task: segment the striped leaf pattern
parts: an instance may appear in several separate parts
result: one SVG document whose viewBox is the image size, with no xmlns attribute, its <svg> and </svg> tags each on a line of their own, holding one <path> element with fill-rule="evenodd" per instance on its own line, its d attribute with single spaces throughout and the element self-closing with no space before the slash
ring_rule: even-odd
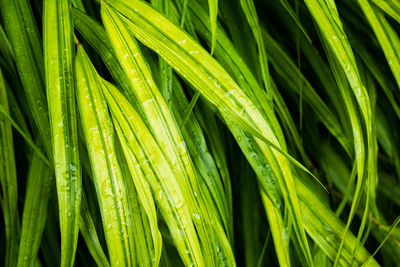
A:
<svg viewBox="0 0 400 267">
<path fill-rule="evenodd" d="M 17 258 L 20 232 L 20 225 L 18 213 L 17 198 L 18 200 L 17 177 L 14 154 L 13 140 L 11 124 L 4 117 L 0 117 L 0 141 L 1 145 L 0 152 L 0 180 L 2 191 L 2 204 L 5 229 L 6 249 L 4 260 L 5 260 L 5 266 L 15 266 Z M 9 113 L 9 108 L 6 89 L 6 85 L 1 69 L 0 71 L 0 107 L 7 113 Z"/>
<path fill-rule="evenodd" d="M 82 124 L 86 142 L 88 145 L 89 156 L 93 172 L 93 177 L 95 185 L 102 217 L 104 230 L 111 262 L 117 265 L 130 266 L 135 265 L 136 258 L 134 251 L 133 236 L 131 235 L 133 228 L 127 197 L 127 190 L 117 158 L 114 142 L 114 132 L 111 119 L 108 113 L 106 103 L 101 88 L 101 83 L 82 46 L 79 46 L 77 54 L 76 64 L 77 84 L 77 96 L 79 109 L 82 116 Z"/>
<path fill-rule="evenodd" d="M 400 147 L 399 125 L 400 121 L 399 0 L 308 0 L 302 1 L 206 0 L 34 0 L 0 0 L 0 184 L 0 266 L 7 266 L 383 266 L 397 266 L 400 261 L 399 205 Z"/>
<path fill-rule="evenodd" d="M 75 98 L 73 65 L 74 63 L 74 47 L 71 16 L 69 10 L 69 4 L 67 0 L 55 1 L 44 1 L 44 20 L 45 24 L 44 33 L 44 48 L 46 87 L 50 117 L 51 133 L 51 138 L 53 146 L 53 153 L 59 210 L 61 233 L 61 266 L 72 266 L 74 261 L 76 248 L 78 239 L 81 184 L 81 168 L 79 160 L 79 155 L 77 129 L 76 102 Z"/>
</svg>

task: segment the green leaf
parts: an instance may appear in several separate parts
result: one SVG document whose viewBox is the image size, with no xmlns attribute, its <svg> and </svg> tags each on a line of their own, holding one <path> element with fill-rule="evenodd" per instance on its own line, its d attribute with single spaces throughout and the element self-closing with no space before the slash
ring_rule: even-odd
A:
<svg viewBox="0 0 400 267">
<path fill-rule="evenodd" d="M 8 34 L 10 42 L 12 46 L 18 71 L 20 75 L 28 103 L 30 111 L 34 120 L 33 124 L 38 130 L 43 142 L 45 150 L 48 156 L 52 159 L 52 149 L 49 119 L 47 113 L 47 105 L 45 93 L 44 71 L 43 67 L 44 65 L 42 47 L 42 42 L 32 12 L 31 8 L 27 0 L 0 0 L 2 14 L 5 24 L 6 31 Z"/>
<path fill-rule="evenodd" d="M 352 127 L 354 141 L 353 141 L 356 158 L 355 159 L 355 164 L 357 168 L 357 175 L 356 190 L 354 194 L 354 199 L 346 227 L 346 235 L 349 228 L 352 220 L 355 214 L 356 208 L 358 206 L 362 191 L 362 186 L 365 180 L 364 173 L 366 153 L 365 151 L 364 134 L 361 123 L 361 119 L 354 104 L 354 100 L 351 94 L 351 90 L 347 82 L 346 83 L 345 73 L 342 69 L 338 61 L 333 54 L 329 49 L 327 52 L 328 59 L 330 62 L 332 71 L 334 75 L 340 91 L 344 100 L 346 107 L 348 111 Z M 344 244 L 345 236 L 342 240 L 342 244 L 340 247 L 335 260 L 335 264 L 338 264 L 341 255 L 341 251 Z M 354 187 L 353 183 L 349 183 L 348 191 L 351 192 L 352 188 Z M 354 178 L 356 176 L 351 176 Z"/>
<path fill-rule="evenodd" d="M 381 11 L 373 5 L 369 4 L 369 2 L 364 0 L 359 0 L 358 2 L 374 32 L 385 55 L 387 61 L 399 88 L 400 88 L 400 62 L 399 57 L 400 45 L 400 41 L 399 37 L 395 31 L 390 25 Z"/>
<path fill-rule="evenodd" d="M 80 231 L 91 254 L 97 265 L 101 267 L 106 267 L 111 266 L 106 256 L 100 243 L 99 239 L 93 219 L 89 209 L 89 205 L 86 196 L 85 191 L 82 191 L 81 202 L 81 210 L 79 222 Z"/>
<path fill-rule="evenodd" d="M 296 13 L 293 9 L 288 1 L 289 0 L 280 0 L 280 2 L 283 7 L 288 14 L 293 20 L 297 25 L 297 26 L 301 31 L 304 36 L 307 40 L 308 42 L 312 43 L 312 41 L 307 32 L 303 26 L 298 15 L 297 9 L 296 8 Z"/>
<path fill-rule="evenodd" d="M 14 121 L 8 113 L 8 112 L 1 104 L 0 106 L 0 113 L 4 119 L 8 121 L 14 128 L 23 138 L 28 144 L 38 155 L 46 164 L 48 166 L 52 169 L 52 164 L 48 161 L 47 157 L 43 154 L 41 150 L 34 142 L 31 138 L 30 133 L 25 130 L 21 129 L 18 124 Z"/>
<path fill-rule="evenodd" d="M 212 55 L 214 50 L 217 36 L 216 33 L 217 26 L 218 12 L 218 0 L 208 0 L 209 11 L 210 19 L 210 27 L 212 35 L 212 36 L 211 55 Z"/>
<path fill-rule="evenodd" d="M 400 61 L 399 57 L 400 45 L 400 39 L 395 30 L 391 27 L 389 23 L 386 19 L 383 13 L 378 8 L 373 5 L 369 4 L 369 1 L 365 0 L 358 0 L 359 5 L 366 17 L 373 30 L 378 41 L 384 53 L 389 66 L 394 76 L 398 86 L 400 89 Z"/>
<path fill-rule="evenodd" d="M 103 27 L 96 21 L 92 18 L 86 14 L 77 9 L 72 8 L 72 13 L 74 21 L 75 26 L 78 30 L 83 36 L 86 40 L 97 52 L 101 57 L 106 66 L 109 70 L 112 76 L 116 82 L 123 91 L 125 95 L 129 100 L 135 107 L 139 105 L 138 102 L 134 96 L 134 93 L 128 78 L 126 76 L 115 54 L 107 34 Z M 138 110 L 140 114 L 141 110 Z"/>
<path fill-rule="evenodd" d="M 259 62 L 261 69 L 261 73 L 265 88 L 270 99 L 272 98 L 272 92 L 268 65 L 267 54 L 265 49 L 264 42 L 260 26 L 258 20 L 257 12 L 253 0 L 240 0 L 240 3 L 245 14 L 247 20 L 251 28 L 258 47 Z M 215 33 L 212 34 L 215 35 Z"/>
<path fill-rule="evenodd" d="M 400 108 L 395 99 L 394 94 L 397 90 L 395 84 L 390 82 L 387 78 L 385 73 L 375 64 L 375 60 L 373 56 L 368 51 L 364 46 L 357 42 L 353 42 L 352 45 L 355 49 L 356 52 L 366 66 L 374 77 L 378 84 L 379 84 L 391 105 L 395 112 L 398 118 L 400 118 Z"/>
<path fill-rule="evenodd" d="M 284 193 L 284 197 L 291 203 L 291 209 L 296 220 L 296 232 L 302 244 L 302 248 L 310 264 L 312 260 L 305 235 L 293 181 L 291 167 L 287 158 L 296 163 L 296 161 L 280 148 L 277 137 L 260 112 L 234 81 L 218 63 L 201 47 L 186 34 L 146 4 L 140 1 L 112 1 L 111 5 L 130 20 L 124 20 L 133 33 L 140 41 L 154 50 L 161 56 L 182 76 L 187 80 L 224 114 L 256 137 L 256 141 L 260 146 L 271 164 L 272 168 L 279 178 L 277 179 Z M 123 54 L 120 59 L 123 63 Z M 118 48 L 114 50 L 122 50 Z"/>
<path fill-rule="evenodd" d="M 14 57 L 11 45 L 4 31 L 2 26 L 0 26 L 0 53 L 1 51 L 0 57 L 0 61 L 2 69 L 14 74 L 18 73 L 15 67 L 13 57 Z"/>
<path fill-rule="evenodd" d="M 161 92 L 166 100 L 168 106 L 171 106 L 172 82 L 172 69 L 164 60 L 160 58 L 159 61 L 159 66 L 160 70 L 159 71 L 161 78 L 161 82 L 160 89 L 161 87 Z M 164 14 L 166 17 L 170 18 L 171 16 L 171 8 L 172 4 L 167 0 L 152 0 L 152 4 L 159 12 Z"/>
<path fill-rule="evenodd" d="M 295 64 L 283 50 L 279 46 L 266 31 L 263 31 L 263 35 L 268 52 L 271 64 L 276 71 L 278 75 L 283 77 L 288 85 L 287 89 L 295 91 L 298 95 L 300 89 L 297 82 L 299 79 L 302 86 L 302 96 L 305 102 L 309 103 L 317 115 L 331 133 L 339 142 L 350 156 L 352 150 L 350 140 L 348 140 L 344 134 L 341 126 L 332 112 L 316 92 L 309 82 L 301 73 Z"/>
<path fill-rule="evenodd" d="M 345 236 L 346 227 L 325 204 L 323 204 L 301 179 L 297 179 L 296 182 L 297 191 L 299 192 L 299 196 L 302 212 L 302 214 L 307 232 L 331 260 L 335 260 L 342 238 L 344 238 L 342 256 L 339 260 L 339 264 L 343 266 L 352 266 L 352 264 L 356 264 L 360 265 L 366 261 L 370 256 L 367 250 L 359 243 L 357 239 L 352 233 L 347 233 Z M 368 266 L 379 266 L 379 264 L 374 260 L 370 261 Z M 358 247 L 358 249 L 353 253 L 354 247 Z"/>
<path fill-rule="evenodd" d="M 198 122 L 202 128 L 204 137 L 207 142 L 207 146 L 217 166 L 224 188 L 229 213 L 232 219 L 233 213 L 233 209 L 232 190 L 231 179 L 228 167 L 227 158 L 227 153 L 226 142 L 222 142 L 219 140 L 225 140 L 226 133 L 225 129 L 222 125 L 218 123 L 216 115 L 214 114 L 204 102 L 203 100 L 200 100 L 198 105 L 196 106 L 195 115 L 198 120 Z"/>
<path fill-rule="evenodd" d="M 177 124 L 163 97 L 155 84 L 150 71 L 140 50 L 135 40 L 131 35 L 131 25 L 129 21 L 116 11 L 104 1 L 102 3 L 102 18 L 116 54 L 124 69 L 125 73 L 130 80 L 137 99 L 148 123 L 151 131 L 160 147 L 162 147 L 168 161 L 172 168 L 186 200 L 188 201 L 190 213 L 200 216 L 200 220 L 194 219 L 201 243 L 204 251 L 205 258 L 212 266 L 216 260 L 232 262 L 234 261 L 232 250 L 227 240 L 226 234 L 220 230 L 221 226 L 213 214 L 206 207 L 206 196 L 202 196 L 193 165 L 187 151 L 186 145 L 182 137 Z M 169 59 L 165 59 L 169 64 Z"/>
<path fill-rule="evenodd" d="M 226 199 L 224 189 L 221 178 L 217 170 L 217 167 L 207 148 L 204 136 L 194 114 L 187 113 L 187 110 L 190 109 L 190 105 L 187 100 L 184 92 L 176 77 L 174 77 L 173 105 L 171 106 L 174 116 L 180 126 L 186 119 L 186 124 L 181 129 L 182 135 L 186 143 L 193 162 L 200 174 L 203 180 L 199 183 L 205 183 L 207 189 L 211 195 L 213 200 L 210 205 L 210 208 L 213 207 L 221 218 L 221 224 L 224 225 L 226 232 L 230 234 L 230 241 L 233 236 L 233 231 L 232 226 L 229 222 L 232 218 L 229 210 L 228 209 L 229 204 Z"/>
<path fill-rule="evenodd" d="M 354 200 L 346 228 L 349 228 L 352 219 L 361 196 L 362 186 L 365 181 L 370 185 L 376 183 L 377 177 L 376 175 L 377 165 L 374 155 L 374 143 L 377 141 L 374 135 L 371 105 L 368 93 L 361 79 L 357 65 L 353 53 L 342 26 L 336 6 L 333 1 L 315 0 L 305 0 L 307 6 L 318 26 L 329 50 L 334 58 L 337 62 L 337 69 L 344 73 L 343 77 L 346 77 L 355 96 L 361 111 L 361 118 L 364 122 L 368 146 L 364 147 L 362 127 L 352 119 L 352 123 L 358 130 L 354 128 L 353 132 L 357 165 L 357 172 L 358 178 L 356 188 L 354 195 Z M 367 188 L 366 190 L 367 204 L 360 228 L 358 238 L 362 235 L 369 210 L 368 200 L 372 192 Z M 343 96 L 348 101 L 346 105 L 349 111 L 354 110 L 354 106 L 350 101 L 351 95 Z M 340 248 L 335 261 L 336 265 L 340 257 Z M 344 82 L 342 78 L 337 78 L 338 82 L 342 81 Z M 357 116 L 355 113 L 352 118 Z M 366 167 L 367 162 L 368 170 Z"/>
<path fill-rule="evenodd" d="M 73 27 L 69 10 L 69 4 L 68 0 L 57 1 L 47 0 L 44 3 L 44 52 L 45 62 L 46 84 L 51 130 L 51 138 L 53 146 L 53 153 L 59 210 L 61 234 L 61 266 L 73 266 L 78 239 L 80 206 L 81 182 L 81 169 L 79 157 L 76 111 L 76 105 L 74 83 L 73 62 L 75 52 L 73 38 Z"/>
<path fill-rule="evenodd" d="M 28 175 L 22 220 L 21 241 L 19 249 L 18 262 L 18 266 L 34 266 L 37 259 L 43 233 L 46 221 L 48 205 L 50 197 L 50 191 L 54 181 L 53 176 L 53 170 L 40 158 L 39 154 L 35 153 L 30 164 Z"/>
<path fill-rule="evenodd" d="M 128 194 L 116 154 L 114 142 L 114 133 L 111 119 L 108 113 L 107 106 L 101 88 L 101 84 L 97 74 L 81 44 L 78 48 L 76 63 L 77 97 L 85 139 L 88 147 L 89 156 L 93 172 L 93 178 L 103 222 L 105 236 L 110 256 L 110 262 L 114 264 L 122 264 L 126 266 L 130 266 L 135 265 L 136 257 L 134 254 L 133 235 L 132 224 L 127 195 Z"/>
<path fill-rule="evenodd" d="M 163 153 L 150 132 L 136 111 L 115 87 L 108 83 L 104 84 L 104 93 L 113 115 L 115 126 L 137 191 L 142 204 L 151 222 L 155 225 L 152 231 L 155 243 L 159 238 L 158 227 L 156 226 L 155 209 L 153 206 L 153 197 L 148 194 L 152 193 L 168 226 L 178 250 L 184 262 L 188 265 L 203 266 L 204 264 L 197 235 L 195 231 L 188 207 L 188 204 L 182 193 L 176 178 Z"/>
<path fill-rule="evenodd" d="M 132 220 L 134 225 L 134 239 L 137 259 L 141 266 L 158 266 L 160 260 L 162 246 L 161 235 L 158 229 L 153 199 L 150 199 L 150 202 L 144 202 L 143 206 L 139 200 L 138 193 L 134 184 L 134 179 L 131 174 L 121 146 L 120 142 L 116 142 L 117 148 L 117 153 L 123 175 L 125 177 L 128 190 L 128 196 L 130 207 Z M 152 215 L 154 217 L 148 217 L 146 211 L 151 204 L 153 206 Z M 151 196 L 149 187 L 147 187 L 148 194 Z M 154 232 L 154 234 L 147 234 L 150 232 Z"/>
<path fill-rule="evenodd" d="M 400 23 L 400 2 L 397 0 L 372 0 L 370 1 L 394 19 L 399 23 Z"/>
<path fill-rule="evenodd" d="M 11 124 L 4 118 L 0 116 L 0 176 L 1 190 L 2 188 L 1 197 L 1 203 L 3 214 L 5 228 L 6 250 L 3 260 L 6 267 L 16 266 L 17 261 L 18 249 L 20 234 L 20 227 L 18 207 L 18 189 L 16 167 L 13 142 L 12 129 Z M 7 114 L 9 108 L 7 98 L 6 87 L 2 73 L 0 69 L 0 106 Z"/>
</svg>

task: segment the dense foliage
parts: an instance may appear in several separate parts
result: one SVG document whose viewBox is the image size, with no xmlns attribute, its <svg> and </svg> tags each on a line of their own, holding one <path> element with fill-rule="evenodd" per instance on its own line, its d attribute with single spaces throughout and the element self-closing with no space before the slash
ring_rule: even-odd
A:
<svg viewBox="0 0 400 267">
<path fill-rule="evenodd" d="M 396 0 L 218 0 L 0 0 L 0 205 L 0 265 L 8 266 L 213 266 L 397 266 L 400 261 L 400 231 L 396 228 L 400 211 L 400 37 L 400 1 Z"/>
</svg>

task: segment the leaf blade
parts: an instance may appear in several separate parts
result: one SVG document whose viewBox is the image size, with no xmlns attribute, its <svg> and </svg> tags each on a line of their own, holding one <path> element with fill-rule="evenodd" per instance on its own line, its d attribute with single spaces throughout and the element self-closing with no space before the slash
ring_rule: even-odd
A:
<svg viewBox="0 0 400 267">
<path fill-rule="evenodd" d="M 135 185 L 142 199 L 142 203 L 148 199 L 151 204 L 153 197 L 146 195 L 149 193 L 147 189 L 150 185 L 164 216 L 172 232 L 177 233 L 182 232 L 187 239 L 176 238 L 176 244 L 183 260 L 189 265 L 193 263 L 199 266 L 203 265 L 198 239 L 192 224 L 185 201 L 171 169 L 155 141 L 137 113 L 124 97 L 120 94 L 116 88 L 107 83 L 105 87 L 104 93 L 114 117 L 117 131 L 125 155 L 128 160 L 128 165 L 134 179 Z M 149 186 L 144 180 L 147 175 Z M 174 238 L 180 235 L 173 234 Z M 149 212 L 151 215 L 154 211 Z"/>
<path fill-rule="evenodd" d="M 117 159 L 113 139 L 114 133 L 111 119 L 108 113 L 104 97 L 101 92 L 101 84 L 97 74 L 81 44 L 78 48 L 76 63 L 78 105 L 82 119 L 82 124 L 86 142 L 88 145 L 89 156 L 93 172 L 94 182 L 98 198 L 101 214 L 104 221 L 103 225 L 111 263 L 122 264 L 129 266 L 135 265 L 135 257 L 133 249 L 132 238 L 128 235 L 132 233 L 132 225 L 129 213 L 127 195 L 120 166 Z"/>
<path fill-rule="evenodd" d="M 15 266 L 17 262 L 20 230 L 20 226 L 19 219 L 17 202 L 18 196 L 18 191 L 16 167 L 14 152 L 12 130 L 10 123 L 4 118 L 0 117 L 0 144 L 1 142 L 0 151 L 0 180 L 2 191 L 1 204 L 3 213 L 5 228 L 6 250 L 4 260 L 5 266 Z M 0 69 L 0 107 L 8 113 L 9 108 L 7 98 L 6 87 L 1 69 Z"/>
<path fill-rule="evenodd" d="M 302 166 L 280 147 L 277 137 L 260 112 L 234 81 L 218 63 L 199 45 L 191 38 L 172 23 L 163 17 L 142 1 L 114 1 L 109 4 L 130 19 L 126 21 L 135 36 L 144 44 L 154 50 L 161 56 L 179 73 L 187 80 L 224 114 L 256 137 L 256 142 L 259 142 L 269 160 L 275 162 L 273 168 L 280 178 L 278 180 L 286 194 L 287 200 L 290 201 L 293 213 L 296 219 L 296 231 L 308 260 L 311 264 L 311 254 L 309 250 L 299 209 L 298 202 L 294 187 L 289 163 L 287 158 L 298 166 Z M 282 177 L 282 171 L 286 174 Z M 269 147 L 272 146 L 274 150 Z"/>
<path fill-rule="evenodd" d="M 79 225 L 81 181 L 81 168 L 79 160 L 79 152 L 78 145 L 76 112 L 73 65 L 74 50 L 73 33 L 73 27 L 70 16 L 69 9 L 69 4 L 67 0 L 57 1 L 53 1 L 49 0 L 44 2 L 44 48 L 46 83 L 46 87 L 48 100 L 51 131 L 51 138 L 53 146 L 53 155 L 58 198 L 61 233 L 61 266 L 72 266 L 74 261 L 78 239 Z"/>
</svg>

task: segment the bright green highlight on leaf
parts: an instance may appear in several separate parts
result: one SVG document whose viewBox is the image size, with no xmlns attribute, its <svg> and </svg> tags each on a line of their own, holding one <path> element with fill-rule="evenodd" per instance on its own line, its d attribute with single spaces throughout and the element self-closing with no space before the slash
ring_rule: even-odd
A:
<svg viewBox="0 0 400 267">
<path fill-rule="evenodd" d="M 400 205 L 400 138 L 398 131 L 400 123 L 399 0 L 307 0 L 303 1 L 217 0 L 0 0 L 0 137 L 0 256 L 1 266 L 313 266 L 396 266 L 400 261 L 399 209 Z"/>
</svg>

